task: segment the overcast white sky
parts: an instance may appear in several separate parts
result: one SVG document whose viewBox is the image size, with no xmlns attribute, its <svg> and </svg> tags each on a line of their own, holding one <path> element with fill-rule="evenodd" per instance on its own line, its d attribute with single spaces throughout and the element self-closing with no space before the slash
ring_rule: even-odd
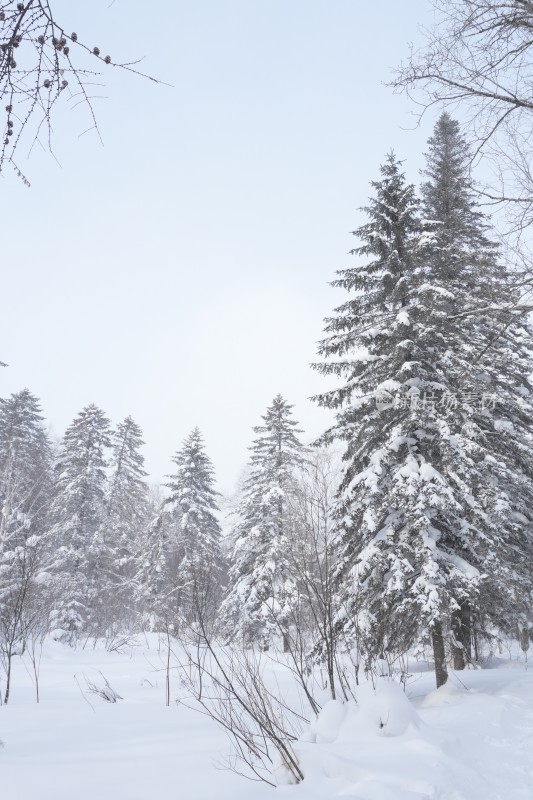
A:
<svg viewBox="0 0 533 800">
<path fill-rule="evenodd" d="M 151 4 L 137 0 L 93 0 L 89 3 L 57 1 L 65 25 L 120 60 L 146 54 L 144 68 L 173 85 L 173 89 L 111 72 L 97 110 L 104 146 L 92 135 L 77 137 L 88 125 L 79 109 L 56 117 L 55 151 L 61 166 L 40 150 L 19 158 L 33 183 L 29 191 L 8 171 L 2 180 L 2 298 L 0 322 L 0 357 L 11 365 L 0 372 L 0 395 L 28 387 L 41 399 L 44 412 L 58 436 L 86 403 L 95 402 L 116 422 L 131 413 L 145 431 L 147 468 L 155 481 L 169 471 L 171 456 L 193 425 L 201 427 L 223 491 L 230 492 L 247 457 L 252 427 L 278 391 L 295 405 L 295 413 L 310 440 L 327 426 L 327 415 L 306 399 L 324 387 L 324 379 L 310 370 L 324 318 L 340 298 L 327 284 L 337 270 L 350 264 L 351 232 L 362 220 L 357 208 L 365 204 L 380 162 L 391 147 L 405 160 L 409 177 L 416 181 L 433 119 L 428 117 L 423 128 L 413 131 L 412 104 L 381 85 L 408 51 L 408 42 L 420 40 L 418 25 L 430 22 L 431 6 L 426 0 L 382 0 L 378 4 L 354 0 L 169 0 Z"/>
</svg>

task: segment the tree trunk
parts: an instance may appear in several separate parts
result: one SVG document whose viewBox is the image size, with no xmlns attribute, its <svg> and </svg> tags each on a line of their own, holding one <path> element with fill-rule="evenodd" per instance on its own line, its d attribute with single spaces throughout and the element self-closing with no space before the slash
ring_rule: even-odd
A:
<svg viewBox="0 0 533 800">
<path fill-rule="evenodd" d="M 463 602 L 458 610 L 453 612 L 451 620 L 452 638 L 452 650 L 454 666 L 454 670 L 464 670 L 467 663 L 471 663 L 472 659 L 472 636 L 471 613 L 470 606 L 467 602 Z"/>
<path fill-rule="evenodd" d="M 448 676 L 446 664 L 444 636 L 443 638 L 442 623 L 437 619 L 433 624 L 431 633 L 435 667 L 436 681 L 437 688 L 438 688 L 446 683 Z"/>
<path fill-rule="evenodd" d="M 331 697 L 334 701 L 336 698 L 335 674 L 334 655 L 332 650 L 331 645 L 327 646 L 327 656 L 326 660 L 327 668 L 327 672 L 329 680 Z"/>
<path fill-rule="evenodd" d="M 472 633 L 473 644 L 474 650 L 474 655 L 476 663 L 479 662 L 479 653 L 478 638 L 477 633 L 475 628 L 473 628 Z"/>
<path fill-rule="evenodd" d="M 461 606 L 462 637 L 461 641 L 463 645 L 466 662 L 471 664 L 472 660 L 472 613 L 469 603 L 465 602 Z"/>
<path fill-rule="evenodd" d="M 461 610 L 457 610 L 452 613 L 451 622 L 452 641 L 451 645 L 453 661 L 453 666 L 454 670 L 464 670 L 466 665 L 465 653 L 462 640 L 463 638 L 462 623 Z"/>
<path fill-rule="evenodd" d="M 8 704 L 9 700 L 10 692 L 11 672 L 12 664 L 12 651 L 10 646 L 6 656 L 6 663 L 7 661 L 6 670 L 6 686 L 4 698 L 4 704 Z"/>
</svg>

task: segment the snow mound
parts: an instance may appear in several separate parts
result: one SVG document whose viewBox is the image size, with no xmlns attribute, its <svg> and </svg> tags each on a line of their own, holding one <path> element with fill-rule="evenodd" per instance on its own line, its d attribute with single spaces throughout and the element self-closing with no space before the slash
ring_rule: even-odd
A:
<svg viewBox="0 0 533 800">
<path fill-rule="evenodd" d="M 421 723 L 412 704 L 401 687 L 397 682 L 378 677 L 373 683 L 365 683 L 357 688 L 356 701 L 342 702 L 338 700 L 331 700 L 325 704 L 308 732 L 302 736 L 302 741 L 321 743 L 328 743 L 350 741 L 371 736 L 385 736 L 390 737 L 401 736 L 411 725 L 415 728 L 420 727 Z"/>
<path fill-rule="evenodd" d="M 376 678 L 374 688 L 371 683 L 364 684 L 358 688 L 356 695 L 358 711 L 355 715 L 356 729 L 363 735 L 367 736 L 372 734 L 391 737 L 400 736 L 405 733 L 409 726 L 419 727 L 420 723 L 418 716 L 411 702 L 406 695 L 402 686 L 395 681 L 384 678 Z"/>
<path fill-rule="evenodd" d="M 324 742 L 329 743 L 333 742 L 338 738 L 339 732 L 346 715 L 348 707 L 346 704 L 338 700 L 330 700 L 324 706 L 320 712 L 316 720 L 311 727 L 312 738 L 309 739 L 318 743 Z"/>
</svg>

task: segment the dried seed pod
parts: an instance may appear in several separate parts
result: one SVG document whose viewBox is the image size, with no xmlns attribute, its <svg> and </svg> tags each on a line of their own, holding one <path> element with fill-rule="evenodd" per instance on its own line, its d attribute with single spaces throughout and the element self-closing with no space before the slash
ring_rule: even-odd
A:
<svg viewBox="0 0 533 800">
<path fill-rule="evenodd" d="M 70 37 L 73 42 L 76 42 L 78 38 L 77 33 L 73 32 Z"/>
<path fill-rule="evenodd" d="M 111 62 L 111 57 L 108 55 L 106 55 L 104 59 L 104 60 L 106 64 L 110 64 Z"/>
<path fill-rule="evenodd" d="M 17 9 L 19 12 L 23 12 L 25 7 L 24 8 L 24 3 L 20 2 L 17 5 Z"/>
<path fill-rule="evenodd" d="M 93 53 L 95 56 L 99 56 L 100 54 L 100 49 L 98 47 L 94 47 L 93 49 Z"/>
<path fill-rule="evenodd" d="M 45 37 L 42 35 L 40 35 L 37 40 L 39 44 L 44 45 L 45 41 Z"/>
<path fill-rule="evenodd" d="M 51 86 L 51 82 L 49 79 L 45 79 L 43 84 L 44 88 L 49 89 Z"/>
<path fill-rule="evenodd" d="M 69 47 L 67 46 L 66 45 L 63 49 L 65 56 L 68 56 L 69 52 Z"/>
<path fill-rule="evenodd" d="M 12 105 L 10 104 L 5 107 L 6 112 L 11 113 L 13 109 Z"/>
</svg>

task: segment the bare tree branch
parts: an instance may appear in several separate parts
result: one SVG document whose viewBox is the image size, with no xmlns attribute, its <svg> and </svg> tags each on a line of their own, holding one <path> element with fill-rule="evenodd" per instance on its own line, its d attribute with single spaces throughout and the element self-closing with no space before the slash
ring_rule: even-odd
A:
<svg viewBox="0 0 533 800">
<path fill-rule="evenodd" d="M 525 229 L 533 223 L 533 176 L 531 172 L 533 153 L 533 3 L 528 0 L 432 0 L 438 16 L 434 29 L 424 29 L 425 46 L 417 51 L 412 46 L 410 56 L 397 70 L 392 85 L 396 90 L 407 93 L 419 106 L 421 116 L 432 105 L 451 106 L 451 110 L 461 110 L 466 119 L 466 128 L 472 139 L 474 160 L 480 157 L 485 160 L 493 176 L 492 185 L 485 187 L 483 194 L 490 202 L 504 208 L 511 222 L 510 232 L 519 237 Z"/>
<path fill-rule="evenodd" d="M 8 163 L 28 186 L 28 180 L 15 163 L 15 154 L 24 141 L 30 150 L 37 142 L 52 152 L 52 121 L 56 107 L 77 99 L 84 106 L 91 124 L 87 130 L 95 130 L 100 137 L 94 104 L 96 97 L 93 93 L 94 79 L 101 74 L 100 70 L 112 67 L 146 78 L 157 83 L 162 82 L 143 72 L 138 66 L 141 60 L 125 62 L 116 61 L 97 46 L 90 46 L 75 32 L 67 33 L 67 28 L 55 16 L 50 0 L 28 0 L 24 3 L 11 0 L 0 0 L 0 99 L 5 103 L 3 131 L 0 135 L 0 173 Z"/>
</svg>

